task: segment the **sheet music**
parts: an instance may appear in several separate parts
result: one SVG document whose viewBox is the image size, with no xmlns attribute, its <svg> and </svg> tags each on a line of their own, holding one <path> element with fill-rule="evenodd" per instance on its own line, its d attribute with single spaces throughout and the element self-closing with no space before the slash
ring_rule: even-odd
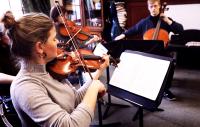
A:
<svg viewBox="0 0 200 127">
<path fill-rule="evenodd" d="M 101 57 L 106 54 L 107 54 L 108 50 L 109 49 L 107 49 L 100 43 L 98 43 L 95 48 L 93 52 L 95 54 L 93 55 L 101 56 Z"/>
<path fill-rule="evenodd" d="M 200 42 L 194 41 L 190 41 L 188 42 L 184 45 L 190 47 L 191 46 L 195 46 L 199 47 L 200 46 Z"/>
<path fill-rule="evenodd" d="M 152 100 L 156 100 L 158 94 L 162 85 L 169 66 L 170 65 L 170 61 L 160 59 L 151 57 L 144 56 L 139 54 L 135 54 L 131 53 L 123 52 L 120 58 L 120 62 L 117 67 L 114 71 L 110 81 L 110 84 L 133 93 L 147 98 Z"/>
</svg>

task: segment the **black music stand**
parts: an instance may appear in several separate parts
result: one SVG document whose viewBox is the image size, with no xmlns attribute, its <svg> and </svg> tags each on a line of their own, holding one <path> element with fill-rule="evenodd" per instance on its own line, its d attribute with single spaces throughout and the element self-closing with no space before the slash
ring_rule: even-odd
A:
<svg viewBox="0 0 200 127">
<path fill-rule="evenodd" d="M 103 101 L 105 100 L 99 99 L 97 102 L 98 114 L 99 124 L 97 125 L 92 125 L 89 127 L 109 127 L 113 126 L 117 125 L 115 126 L 122 124 L 119 122 L 111 123 L 103 124 L 103 118 L 104 120 L 107 116 L 109 110 L 111 106 L 127 107 L 130 107 L 127 105 L 115 104 L 111 102 L 111 96 L 108 92 L 108 102 Z M 110 78 L 109 66 L 106 70 L 107 84 L 109 84 Z M 105 111 L 103 115 L 102 117 L 102 111 L 101 106 L 102 104 L 107 106 Z"/>
<path fill-rule="evenodd" d="M 164 42 L 160 40 L 121 40 L 117 41 L 113 41 L 105 44 L 103 45 L 109 50 L 108 53 L 115 58 L 119 58 L 123 51 L 128 50 L 139 51 L 153 54 L 162 55 L 166 55 L 166 52 L 164 48 Z M 106 118 L 109 110 L 111 106 L 117 106 L 125 108 L 123 107 L 128 107 L 127 105 L 113 104 L 111 101 L 111 96 L 108 92 L 108 100 L 107 107 L 104 113 L 103 118 L 104 119 Z M 107 70 L 107 81 L 109 81 L 110 81 L 109 68 Z M 158 109 L 155 111 L 163 111 L 163 109 L 156 108 Z M 108 82 L 106 83 L 109 84 Z"/>
<path fill-rule="evenodd" d="M 98 125 L 93 125 L 95 124 L 90 125 L 90 127 L 113 127 L 118 125 L 122 125 L 121 124 L 120 122 L 110 123 L 103 124 L 103 120 L 102 117 L 103 119 L 102 115 L 101 104 L 102 104 L 101 100 L 98 100 L 97 102 L 98 112 L 98 116 L 99 122 L 98 120 Z"/>
<path fill-rule="evenodd" d="M 161 55 L 155 55 L 147 53 L 135 51 L 130 51 L 130 50 L 122 53 L 120 60 L 121 60 L 117 69 L 115 69 L 110 81 L 108 85 L 108 92 L 112 95 L 122 99 L 138 107 L 138 110 L 136 114 L 133 119 L 134 121 L 139 115 L 139 127 L 143 127 L 143 109 L 145 109 L 151 111 L 157 111 L 157 108 L 160 104 L 162 99 L 165 86 L 169 73 L 170 67 L 171 69 L 173 59 L 169 57 L 159 56 Z M 129 74 L 127 75 L 123 74 L 124 72 L 128 72 Z"/>
<path fill-rule="evenodd" d="M 106 119 L 107 116 L 110 108 L 111 106 L 115 106 L 123 108 L 130 107 L 129 105 L 116 104 L 111 102 L 111 96 L 108 92 L 107 95 L 108 95 L 108 99 L 105 105 L 107 106 L 105 112 L 104 110 L 103 119 Z M 106 70 L 107 80 L 107 84 L 109 84 L 110 79 L 110 75 L 109 66 Z"/>
<path fill-rule="evenodd" d="M 119 58 L 123 51 L 124 52 L 126 50 L 130 50 L 143 52 L 148 53 L 160 55 L 166 55 L 166 51 L 164 47 L 164 42 L 160 40 L 117 40 L 119 41 L 115 41 L 109 42 L 103 45 L 108 49 L 108 54 L 112 55 L 111 56 L 115 58 Z"/>
</svg>

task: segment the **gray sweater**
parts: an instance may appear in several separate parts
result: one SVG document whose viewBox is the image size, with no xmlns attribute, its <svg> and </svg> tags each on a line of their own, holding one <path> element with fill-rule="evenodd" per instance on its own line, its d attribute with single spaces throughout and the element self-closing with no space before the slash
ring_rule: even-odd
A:
<svg viewBox="0 0 200 127">
<path fill-rule="evenodd" d="M 11 97 L 13 104 L 22 123 L 23 127 L 39 126 L 50 127 L 88 127 L 90 124 L 94 116 L 94 111 L 87 106 L 81 102 L 86 91 L 88 87 L 91 83 L 91 80 L 85 84 L 77 91 L 67 80 L 60 82 L 52 78 L 46 70 L 44 65 L 28 65 L 22 64 L 21 69 L 17 75 L 16 79 L 13 82 L 11 86 Z"/>
</svg>

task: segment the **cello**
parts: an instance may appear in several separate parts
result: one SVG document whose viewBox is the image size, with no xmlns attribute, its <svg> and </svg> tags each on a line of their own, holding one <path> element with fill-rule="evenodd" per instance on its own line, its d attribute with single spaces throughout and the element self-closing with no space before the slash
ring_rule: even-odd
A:
<svg viewBox="0 0 200 127">
<path fill-rule="evenodd" d="M 169 36 L 167 31 L 161 28 L 160 28 L 162 17 L 159 17 L 156 27 L 157 28 L 152 28 L 148 30 L 144 33 L 143 38 L 145 40 L 162 40 L 164 43 L 164 47 L 166 48 L 168 44 L 169 40 Z M 169 8 L 166 8 L 167 4 L 168 3 L 164 2 L 161 7 L 160 9 L 160 13 L 165 13 L 163 12 Z"/>
</svg>

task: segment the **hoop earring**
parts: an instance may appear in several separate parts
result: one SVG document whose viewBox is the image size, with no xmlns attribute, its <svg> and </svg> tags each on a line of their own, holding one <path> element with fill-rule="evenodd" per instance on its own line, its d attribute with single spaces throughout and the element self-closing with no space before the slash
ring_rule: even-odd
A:
<svg viewBox="0 0 200 127">
<path fill-rule="evenodd" d="M 46 53 L 42 53 L 41 55 L 40 53 L 40 58 L 44 58 L 48 55 Z"/>
</svg>

